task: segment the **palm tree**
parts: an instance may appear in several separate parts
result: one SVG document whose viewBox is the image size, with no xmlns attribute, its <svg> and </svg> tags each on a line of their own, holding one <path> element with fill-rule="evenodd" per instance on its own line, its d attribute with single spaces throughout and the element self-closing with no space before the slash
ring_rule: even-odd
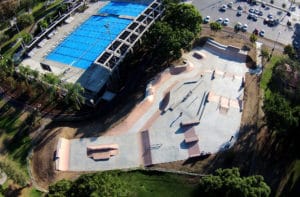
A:
<svg viewBox="0 0 300 197">
<path fill-rule="evenodd" d="M 74 109 L 79 110 L 81 106 L 84 102 L 84 97 L 82 95 L 84 92 L 84 88 L 78 83 L 73 84 L 69 83 L 68 83 L 64 85 L 64 87 L 67 91 L 67 93 L 64 98 L 64 102 L 69 105 Z"/>
</svg>

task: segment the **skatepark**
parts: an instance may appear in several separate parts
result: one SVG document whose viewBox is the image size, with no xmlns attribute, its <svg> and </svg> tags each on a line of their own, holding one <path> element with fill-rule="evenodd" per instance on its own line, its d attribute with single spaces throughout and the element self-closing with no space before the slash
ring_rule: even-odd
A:
<svg viewBox="0 0 300 197">
<path fill-rule="evenodd" d="M 172 66 L 161 73 L 149 83 L 145 93 L 145 99 L 135 107 L 125 120 L 108 131 L 105 136 L 94 138 L 67 139 L 61 138 L 58 143 L 56 153 L 56 169 L 63 171 L 97 171 L 117 169 L 136 168 L 143 166 L 149 166 L 154 164 L 170 162 L 187 159 L 217 152 L 227 148 L 233 144 L 238 133 L 243 109 L 243 87 L 245 74 L 248 70 L 245 63 L 246 53 L 233 47 L 220 45 L 214 41 L 210 41 L 202 47 L 194 49 L 183 55 L 183 64 Z M 103 147 L 98 150 L 94 149 L 96 156 L 92 157 L 88 154 L 90 146 Z"/>
</svg>

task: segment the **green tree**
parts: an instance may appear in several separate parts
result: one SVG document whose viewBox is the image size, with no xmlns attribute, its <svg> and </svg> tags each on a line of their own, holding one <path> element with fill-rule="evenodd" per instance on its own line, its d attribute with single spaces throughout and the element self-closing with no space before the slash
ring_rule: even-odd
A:
<svg viewBox="0 0 300 197">
<path fill-rule="evenodd" d="M 23 40 L 26 44 L 29 44 L 32 40 L 32 35 L 29 33 L 22 33 L 21 36 Z"/>
<path fill-rule="evenodd" d="M 195 35 L 197 35 L 201 30 L 202 18 L 199 12 L 198 11 L 193 5 L 189 4 L 171 4 L 171 5 L 166 11 L 164 21 L 166 21 L 172 28 L 181 30 L 185 29 L 191 32 Z"/>
<path fill-rule="evenodd" d="M 63 179 L 59 181 L 54 184 L 49 186 L 49 192 L 48 196 L 51 197 L 67 196 L 67 193 L 70 189 L 72 185 L 72 182 L 68 180 Z"/>
<path fill-rule="evenodd" d="M 29 11 L 34 5 L 34 0 L 22 0 L 20 4 L 20 8 L 22 9 L 26 9 L 26 11 Z"/>
<path fill-rule="evenodd" d="M 43 19 L 38 23 L 40 28 L 42 31 L 47 28 L 48 28 L 48 24 L 47 20 Z"/>
<path fill-rule="evenodd" d="M 42 78 L 43 81 L 49 84 L 55 85 L 59 84 L 60 80 L 58 76 L 57 76 L 52 73 L 47 73 L 43 75 Z"/>
<path fill-rule="evenodd" d="M 278 93 L 271 92 L 265 99 L 263 109 L 265 113 L 268 125 L 270 129 L 275 130 L 280 132 L 297 130 L 297 127 L 299 127 L 299 117 L 300 109 L 299 107 L 293 108 L 291 107 L 290 102 L 281 95 Z"/>
<path fill-rule="evenodd" d="M 295 50 L 291 44 L 289 44 L 285 46 L 284 49 L 284 54 L 286 54 L 291 58 L 293 59 L 294 58 L 296 54 Z"/>
<path fill-rule="evenodd" d="M 162 21 L 159 21 L 154 24 L 146 35 L 144 41 L 145 46 L 153 51 L 153 56 L 166 60 L 175 59 L 181 57 L 181 49 L 190 49 L 190 44 L 195 37 L 197 36 L 201 29 L 202 17 L 193 5 L 179 4 L 173 3 L 177 1 L 167 0 L 169 1 L 165 1 L 166 6 L 165 16 Z"/>
<path fill-rule="evenodd" d="M 212 22 L 211 24 L 210 22 L 210 29 L 215 32 L 221 31 L 222 27 L 221 24 L 220 24 L 216 22 Z"/>
<path fill-rule="evenodd" d="M 271 191 L 268 185 L 264 181 L 263 177 L 259 175 L 252 176 L 246 177 L 241 177 L 238 168 L 234 168 L 230 169 L 220 169 L 216 170 L 214 175 L 203 176 L 200 180 L 199 187 L 200 195 L 211 197 L 216 197 L 220 196 L 229 197 L 233 196 L 246 197 L 258 196 L 265 197 L 269 196 Z"/>
<path fill-rule="evenodd" d="M 262 48 L 261 51 L 261 56 L 266 59 L 268 59 L 270 56 L 270 54 L 267 48 Z"/>
<path fill-rule="evenodd" d="M 4 33 L 0 32 L 0 43 L 2 43 L 6 42 L 9 38 L 9 36 Z"/>
<path fill-rule="evenodd" d="M 9 0 L 5 1 L 0 1 L 0 15 L 2 18 L 0 20 L 4 20 L 3 21 L 15 15 L 19 2 L 18 0 Z"/>
<path fill-rule="evenodd" d="M 103 173 L 88 174 L 80 176 L 79 178 L 70 184 L 70 182 L 65 180 L 50 186 L 48 196 L 100 196 L 104 197 L 119 196 L 129 196 L 130 192 L 129 187 L 126 183 L 119 178 L 118 177 L 117 173 L 113 172 L 101 172 Z"/>
<path fill-rule="evenodd" d="M 250 36 L 250 38 L 249 38 L 251 43 L 255 43 L 256 42 L 258 38 L 257 39 L 257 34 L 256 36 L 253 32 Z"/>
<path fill-rule="evenodd" d="M 79 110 L 82 105 L 84 102 L 84 97 L 82 96 L 84 92 L 84 88 L 78 83 L 73 84 L 69 83 L 65 84 L 64 83 L 64 88 L 65 88 L 67 92 L 64 98 L 64 102 L 68 105 L 69 105 L 74 109 Z"/>
<path fill-rule="evenodd" d="M 33 24 L 34 20 L 33 16 L 29 14 L 24 14 L 17 17 L 17 22 L 18 26 L 20 29 L 24 29 L 26 27 L 31 26 L 29 25 Z"/>
</svg>

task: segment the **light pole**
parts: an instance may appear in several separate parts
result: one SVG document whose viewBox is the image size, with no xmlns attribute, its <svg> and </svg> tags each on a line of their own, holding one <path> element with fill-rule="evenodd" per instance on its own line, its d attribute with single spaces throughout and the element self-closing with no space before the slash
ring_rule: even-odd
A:
<svg viewBox="0 0 300 197">
<path fill-rule="evenodd" d="M 271 58 L 275 49 L 275 46 L 281 33 L 280 30 L 277 35 L 277 37 L 275 41 L 274 40 L 274 45 L 272 49 L 271 56 L 270 54 Z"/>
<path fill-rule="evenodd" d="M 12 21 L 11 19 L 10 22 L 11 26 L 15 25 L 17 30 L 18 34 L 21 35 L 20 32 L 19 27 L 18 29 L 17 21 L 16 17 L 13 17 Z M 25 48 L 23 41 L 23 38 L 19 38 L 21 39 L 21 46 L 24 51 Z"/>
</svg>

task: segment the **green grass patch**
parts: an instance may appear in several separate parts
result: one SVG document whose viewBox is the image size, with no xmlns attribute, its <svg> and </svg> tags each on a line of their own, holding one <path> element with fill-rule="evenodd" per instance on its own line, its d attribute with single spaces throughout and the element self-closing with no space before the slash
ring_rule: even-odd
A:
<svg viewBox="0 0 300 197">
<path fill-rule="evenodd" d="M 26 123 L 26 117 L 24 121 L 24 115 L 21 120 L 23 112 L 22 110 L 18 110 L 11 106 L 7 103 L 3 104 L 1 102 L 0 113 L 0 140 L 1 146 L 6 150 L 7 154 L 7 159 L 15 162 L 16 164 L 14 165 L 16 169 L 27 173 L 27 167 L 26 158 L 31 147 L 31 138 L 29 137 L 27 132 L 29 127 Z"/>
<path fill-rule="evenodd" d="M 261 81 L 260 84 L 260 88 L 263 88 L 261 89 L 266 90 L 269 82 L 272 76 L 272 70 L 275 65 L 277 61 L 281 59 L 281 56 L 273 56 L 268 63 L 264 68 L 262 75 Z"/>
<path fill-rule="evenodd" d="M 35 189 L 31 188 L 27 191 L 26 192 L 24 195 L 24 196 L 33 197 L 39 197 L 43 196 L 43 193 Z"/>
<path fill-rule="evenodd" d="M 25 171 L 19 167 L 19 164 L 6 157 L 2 157 L 1 155 L 0 160 L 0 168 L 7 174 L 8 178 L 13 180 L 13 181 L 21 186 L 25 186 L 27 182 L 29 177 L 27 174 L 27 170 Z"/>
<path fill-rule="evenodd" d="M 129 184 L 132 188 L 133 193 L 137 196 L 142 197 L 163 196 L 161 197 L 175 196 L 179 197 L 180 196 L 194 196 L 197 186 L 198 181 L 195 181 L 191 184 L 191 179 L 186 176 L 179 175 L 168 173 L 163 173 L 143 171 L 134 171 L 132 172 L 120 173 L 120 178 Z M 199 178 L 194 178 L 194 180 L 197 179 Z"/>
<path fill-rule="evenodd" d="M 62 0 L 56 0 L 55 2 L 47 7 L 44 7 L 44 3 L 41 4 L 43 5 L 38 4 L 33 10 L 32 15 L 34 16 L 35 20 L 36 21 L 37 21 L 45 16 L 54 10 L 57 9 L 62 2 Z"/>
</svg>

